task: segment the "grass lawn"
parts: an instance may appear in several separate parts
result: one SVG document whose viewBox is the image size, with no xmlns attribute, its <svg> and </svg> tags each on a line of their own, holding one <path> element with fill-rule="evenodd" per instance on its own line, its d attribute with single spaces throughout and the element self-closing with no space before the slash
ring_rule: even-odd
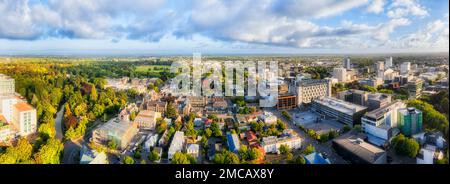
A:
<svg viewBox="0 0 450 184">
<path fill-rule="evenodd" d="M 147 73 L 147 71 L 151 70 L 153 72 L 158 72 L 166 70 L 170 70 L 169 69 L 170 66 L 164 65 L 141 65 L 136 67 L 135 72 L 143 73 Z"/>
</svg>

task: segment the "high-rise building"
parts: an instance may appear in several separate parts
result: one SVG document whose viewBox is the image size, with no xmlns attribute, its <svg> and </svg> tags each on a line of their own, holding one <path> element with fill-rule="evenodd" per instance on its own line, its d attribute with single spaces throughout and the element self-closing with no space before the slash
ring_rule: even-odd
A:
<svg viewBox="0 0 450 184">
<path fill-rule="evenodd" d="M 409 73 L 411 69 L 411 63 L 409 62 L 403 62 L 400 67 L 400 72 L 402 75 L 409 74 Z"/>
<path fill-rule="evenodd" d="M 387 59 L 386 57 L 385 63 L 385 67 L 388 68 L 392 68 L 393 66 L 393 58 L 392 57 L 388 57 Z"/>
<path fill-rule="evenodd" d="M 344 64 L 343 64 L 345 69 L 350 70 L 351 68 L 351 61 L 349 57 L 348 57 L 344 59 Z"/>
<path fill-rule="evenodd" d="M 423 80 L 419 78 L 415 78 L 407 83 L 407 87 L 409 94 L 409 99 L 415 99 L 420 97 L 423 89 L 423 85 L 424 81 Z"/>
<path fill-rule="evenodd" d="M 331 96 L 331 87 L 332 85 L 330 80 L 325 80 L 327 79 L 321 80 L 315 80 L 311 79 L 309 80 L 303 80 L 297 84 L 297 96 L 296 101 L 297 99 L 297 105 L 300 106 L 300 105 L 310 103 L 315 99 L 322 97 L 327 97 Z"/>
<path fill-rule="evenodd" d="M 3 114 L 7 122 L 11 123 L 13 118 L 13 106 L 18 103 L 18 100 L 15 95 L 9 95 L 7 96 L 0 96 L 0 114 Z"/>
<path fill-rule="evenodd" d="M 390 104 L 386 106 L 369 112 L 364 115 L 361 120 L 362 124 L 362 128 L 368 137 L 368 141 L 378 146 L 385 146 L 387 142 L 391 140 L 394 136 L 398 134 L 398 129 L 396 129 L 398 120 L 398 110 L 407 106 L 399 100 L 395 102 Z"/>
<path fill-rule="evenodd" d="M 422 131 L 422 112 L 412 107 L 408 107 L 410 108 L 405 108 L 399 109 L 398 114 L 398 126 L 400 130 L 404 135 L 409 136 L 419 133 Z"/>
<path fill-rule="evenodd" d="M 9 95 L 14 94 L 15 92 L 15 83 L 14 79 L 8 76 L 1 74 L 0 75 L 0 96 Z"/>
<path fill-rule="evenodd" d="M 20 102 L 20 103 L 15 104 L 13 108 L 13 119 L 12 123 L 15 128 L 18 132 L 20 136 L 27 136 L 36 132 L 37 130 L 37 124 L 36 109 L 35 109 L 30 105 L 29 104 L 24 102 Z"/>
<path fill-rule="evenodd" d="M 376 64 L 375 71 L 377 75 L 378 78 L 384 78 L 385 64 L 383 61 L 378 61 Z"/>
<path fill-rule="evenodd" d="M 333 78 L 339 79 L 337 80 L 340 82 L 346 82 L 347 80 L 347 69 L 343 68 L 334 68 L 333 71 Z"/>
</svg>

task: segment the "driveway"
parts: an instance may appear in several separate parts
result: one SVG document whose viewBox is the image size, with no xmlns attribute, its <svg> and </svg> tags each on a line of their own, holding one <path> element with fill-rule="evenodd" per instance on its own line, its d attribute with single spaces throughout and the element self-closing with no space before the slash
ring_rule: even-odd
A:
<svg viewBox="0 0 450 184">
<path fill-rule="evenodd" d="M 62 140 L 63 138 L 62 122 L 63 122 L 64 109 L 65 105 L 62 105 L 62 106 L 59 111 L 58 113 L 57 111 L 57 115 L 55 119 L 55 123 L 56 137 L 57 139 Z"/>
<path fill-rule="evenodd" d="M 70 140 L 65 142 L 64 145 L 63 162 L 61 163 L 66 164 L 79 164 L 80 152 L 82 145 L 82 139 L 74 140 L 74 141 Z"/>
</svg>

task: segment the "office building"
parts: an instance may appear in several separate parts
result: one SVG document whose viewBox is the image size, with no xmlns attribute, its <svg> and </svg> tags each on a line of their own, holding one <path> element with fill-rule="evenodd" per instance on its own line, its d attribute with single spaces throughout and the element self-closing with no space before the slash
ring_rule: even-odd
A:
<svg viewBox="0 0 450 184">
<path fill-rule="evenodd" d="M 354 164 L 387 164 L 387 153 L 383 150 L 364 141 L 364 136 L 360 135 L 352 134 L 348 134 L 337 138 L 332 141 L 332 147 L 340 156 Z"/>
<path fill-rule="evenodd" d="M 9 95 L 14 94 L 15 92 L 15 83 L 14 79 L 8 76 L 1 74 L 0 75 L 0 96 Z"/>
<path fill-rule="evenodd" d="M 384 81 L 382 78 L 369 78 L 371 79 L 367 79 L 359 80 L 359 84 L 364 85 L 370 86 L 376 88 L 381 85 L 383 85 Z"/>
<path fill-rule="evenodd" d="M 310 109 L 319 113 L 335 119 L 340 122 L 348 125 L 352 127 L 356 124 L 360 123 L 362 115 L 367 111 L 367 107 L 362 106 L 343 101 L 335 98 L 329 97 L 326 97 L 314 100 Z"/>
<path fill-rule="evenodd" d="M 409 94 L 409 99 L 415 99 L 420 97 L 423 89 L 424 82 L 423 80 L 419 78 L 416 78 L 408 82 L 407 87 Z"/>
<path fill-rule="evenodd" d="M 398 75 L 399 77 L 399 73 L 398 72 L 393 70 L 394 69 L 388 68 L 390 69 L 386 69 L 383 74 L 383 80 L 386 81 L 392 82 Z"/>
<path fill-rule="evenodd" d="M 399 130 L 395 127 L 397 127 L 398 115 L 398 110 L 407 106 L 401 101 L 397 101 L 386 106 L 369 112 L 364 115 L 361 120 L 362 126 L 363 131 L 367 134 L 368 138 L 368 142 L 378 146 L 387 146 L 391 139 L 399 133 Z"/>
<path fill-rule="evenodd" d="M 392 96 L 388 94 L 378 93 L 372 93 L 368 95 L 367 105 L 368 109 L 368 111 L 371 111 L 385 106 L 391 103 L 392 101 Z"/>
<path fill-rule="evenodd" d="M 288 110 L 293 109 L 297 107 L 297 97 L 296 95 L 286 94 L 284 95 L 279 95 L 278 97 L 278 101 L 277 106 L 276 106 L 278 110 Z"/>
<path fill-rule="evenodd" d="M 137 133 L 138 131 L 137 126 L 134 122 L 133 124 L 122 122 L 117 118 L 115 118 L 110 120 L 106 123 L 95 129 L 92 133 L 92 139 L 94 143 L 101 144 L 107 144 L 107 142 L 113 140 L 117 142 L 119 147 L 119 149 L 125 149 Z"/>
<path fill-rule="evenodd" d="M 347 77 L 348 79 L 347 73 L 347 69 L 345 68 L 334 68 L 333 71 L 333 78 L 339 79 L 338 80 L 338 82 L 343 82 L 343 83 L 347 82 Z"/>
<path fill-rule="evenodd" d="M 387 59 L 386 57 L 385 63 L 385 67 L 388 68 L 392 68 L 393 66 L 393 58 L 392 57 L 388 57 Z"/>
<path fill-rule="evenodd" d="M 183 148 L 185 143 L 185 139 L 184 132 L 180 131 L 176 131 L 174 135 L 168 151 L 168 159 L 171 160 L 176 152 L 181 152 Z"/>
<path fill-rule="evenodd" d="M 405 108 L 399 109 L 398 113 L 398 126 L 402 134 L 409 136 L 422 132 L 422 112 L 412 107 L 408 107 L 410 108 Z"/>
<path fill-rule="evenodd" d="M 351 67 L 351 62 L 350 57 L 349 59 L 348 57 L 344 59 L 344 68 L 348 70 L 349 70 L 353 67 Z"/>
<path fill-rule="evenodd" d="M 369 93 L 365 91 L 352 89 L 350 90 L 344 91 L 339 93 L 338 95 L 339 99 L 344 100 L 351 103 L 363 106 L 365 106 L 367 105 L 368 97 Z"/>
<path fill-rule="evenodd" d="M 331 81 L 326 79 L 322 80 L 314 80 L 310 79 L 312 80 L 303 80 L 297 84 L 297 105 L 300 106 L 303 104 L 308 104 L 312 102 L 315 99 L 323 97 L 327 97 L 331 96 L 332 91 L 331 90 L 332 86 Z"/>
<path fill-rule="evenodd" d="M 384 78 L 385 64 L 383 61 L 378 61 L 376 64 L 375 68 L 375 72 L 376 72 L 378 78 L 382 78 L 382 79 Z"/>
<path fill-rule="evenodd" d="M 400 66 L 400 72 L 402 75 L 406 75 L 410 73 L 411 67 L 411 63 L 409 62 L 403 62 Z"/>
</svg>

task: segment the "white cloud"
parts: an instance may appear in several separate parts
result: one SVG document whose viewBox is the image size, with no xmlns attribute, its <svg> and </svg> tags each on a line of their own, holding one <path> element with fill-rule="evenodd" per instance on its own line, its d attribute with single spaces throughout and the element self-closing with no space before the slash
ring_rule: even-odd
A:
<svg viewBox="0 0 450 184">
<path fill-rule="evenodd" d="M 394 46 L 404 48 L 449 48 L 449 25 L 448 21 L 445 21 L 445 16 L 443 20 L 435 20 L 429 23 L 423 28 L 402 38 L 397 42 L 400 43 Z"/>
<path fill-rule="evenodd" d="M 425 7 L 424 7 L 417 2 L 417 0 L 394 0 L 390 6 L 389 9 L 388 13 L 388 17 L 393 18 L 401 18 L 406 17 L 410 15 L 416 16 L 421 18 L 425 17 L 429 15 L 428 12 Z"/>
<path fill-rule="evenodd" d="M 373 0 L 373 1 L 367 8 L 367 10 L 368 12 L 378 14 L 383 12 L 384 11 L 385 1 L 386 0 Z"/>
<path fill-rule="evenodd" d="M 421 32 L 409 35 L 401 41 L 391 37 L 401 26 L 409 26 L 414 17 L 428 17 L 428 10 L 416 0 L 393 0 L 391 4 L 384 0 L 261 0 L 256 3 L 252 0 L 190 0 L 182 3 L 168 0 L 156 0 L 152 1 L 140 0 L 98 0 L 94 1 L 76 0 L 51 0 L 47 3 L 31 3 L 27 0 L 0 0 L 0 38 L 29 40 L 40 39 L 45 39 L 49 37 L 78 39 L 121 40 L 141 40 L 147 42 L 157 42 L 165 37 L 173 36 L 179 39 L 193 39 L 199 36 L 229 44 L 240 43 L 263 46 L 276 46 L 296 48 L 369 48 L 384 46 L 406 47 L 410 46 L 427 45 L 435 47 L 444 46 L 446 37 L 448 44 L 448 12 L 440 22 L 434 22 Z M 340 25 L 326 26 L 327 19 L 355 10 L 379 14 L 385 12 L 390 20 L 383 22 L 369 22 L 365 24 L 342 21 Z"/>
<path fill-rule="evenodd" d="M 299 17 L 303 18 L 307 17 L 320 18 L 324 18 L 340 14 L 355 8 L 357 8 L 367 4 L 370 0 L 313 0 L 315 1 L 307 0 L 286 0 L 284 1 L 273 1 L 272 5 L 273 11 L 281 15 L 292 17 Z"/>
</svg>

